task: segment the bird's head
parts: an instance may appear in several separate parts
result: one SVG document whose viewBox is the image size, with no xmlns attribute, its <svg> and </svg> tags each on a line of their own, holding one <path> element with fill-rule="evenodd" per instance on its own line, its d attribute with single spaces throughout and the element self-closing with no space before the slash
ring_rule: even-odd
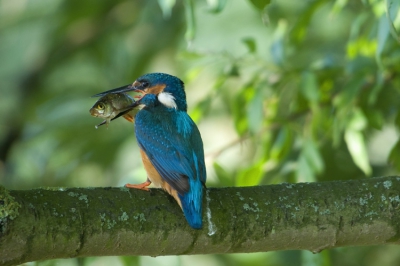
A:
<svg viewBox="0 0 400 266">
<path fill-rule="evenodd" d="M 184 83 L 178 78 L 174 76 L 168 74 L 162 73 L 150 73 L 139 77 L 136 81 L 131 84 L 101 93 L 93 96 L 102 96 L 111 93 L 117 93 L 131 91 L 135 91 L 140 93 L 139 99 L 144 97 L 147 94 L 151 94 L 155 95 L 160 103 L 169 108 L 172 108 L 183 111 L 187 111 L 186 95 L 184 88 Z"/>
</svg>

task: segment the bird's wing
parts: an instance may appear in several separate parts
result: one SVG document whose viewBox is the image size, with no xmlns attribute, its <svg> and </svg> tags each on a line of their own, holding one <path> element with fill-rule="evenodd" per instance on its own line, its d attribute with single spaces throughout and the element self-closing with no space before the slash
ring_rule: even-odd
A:
<svg viewBox="0 0 400 266">
<path fill-rule="evenodd" d="M 203 145 L 200 134 L 195 124 L 185 112 L 179 112 L 171 119 L 162 119 L 145 110 L 141 110 L 136 117 L 135 127 L 136 137 L 138 141 L 140 148 L 144 151 L 155 168 L 164 180 L 181 194 L 183 194 L 189 191 L 189 179 L 195 179 L 199 178 L 204 185 L 206 176 L 204 161 Z"/>
<path fill-rule="evenodd" d="M 204 159 L 204 151 L 202 139 L 199 131 L 196 125 L 189 116 L 186 112 L 182 112 L 181 118 L 178 124 L 183 128 L 190 128 L 190 132 L 186 132 L 187 137 L 183 138 L 186 145 L 179 145 L 182 141 L 181 135 L 177 134 L 174 141 L 177 145 L 177 147 L 185 147 L 189 146 L 192 150 L 192 155 L 193 161 L 191 164 L 192 168 L 194 164 L 194 169 L 204 186 L 206 179 L 206 171 Z M 185 133 L 182 134 L 185 135 Z"/>
</svg>

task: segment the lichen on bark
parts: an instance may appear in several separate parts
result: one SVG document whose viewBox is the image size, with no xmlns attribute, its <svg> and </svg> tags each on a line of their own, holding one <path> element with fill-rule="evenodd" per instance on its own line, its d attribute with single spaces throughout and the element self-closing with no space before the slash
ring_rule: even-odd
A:
<svg viewBox="0 0 400 266">
<path fill-rule="evenodd" d="M 0 235 L 4 233 L 5 232 L 7 228 L 7 224 L 8 220 L 14 220 L 19 214 L 19 208 L 21 207 L 19 203 L 15 201 L 15 198 L 11 196 L 7 190 L 2 186 L 0 186 Z"/>
</svg>

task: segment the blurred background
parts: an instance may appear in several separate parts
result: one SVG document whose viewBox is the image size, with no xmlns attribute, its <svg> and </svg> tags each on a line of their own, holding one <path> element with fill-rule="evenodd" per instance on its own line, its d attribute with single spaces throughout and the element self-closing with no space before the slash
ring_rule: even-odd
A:
<svg viewBox="0 0 400 266">
<path fill-rule="evenodd" d="M 143 182 L 146 178 L 135 139 L 133 125 L 122 119 L 114 120 L 109 127 L 94 128 L 102 120 L 90 116 L 89 110 L 96 100 L 91 95 L 130 83 L 142 74 L 150 72 L 164 72 L 178 76 L 185 82 L 190 115 L 198 124 L 205 146 L 209 187 L 224 186 L 245 186 L 286 182 L 309 182 L 354 179 L 396 175 L 400 169 L 399 114 L 400 95 L 399 2 L 367 0 L 353 1 L 342 0 L 330 1 L 325 0 L 303 1 L 279 0 L 274 1 L 250 0 L 235 1 L 217 0 L 100 1 L 54 0 L 0 0 L 0 167 L 0 184 L 10 189 L 26 189 L 57 186 L 72 187 L 122 186 L 126 183 Z M 400 265 L 400 247 L 396 246 L 338 248 L 314 254 L 308 251 L 285 251 L 251 254 L 151 257 L 105 257 L 59 260 L 31 263 L 26 265 L 250 265 L 342 265 Z"/>
</svg>

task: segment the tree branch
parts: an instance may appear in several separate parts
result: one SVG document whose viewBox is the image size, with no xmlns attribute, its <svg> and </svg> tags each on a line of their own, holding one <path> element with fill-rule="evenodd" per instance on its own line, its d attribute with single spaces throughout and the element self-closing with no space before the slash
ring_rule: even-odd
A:
<svg viewBox="0 0 400 266">
<path fill-rule="evenodd" d="M 260 252 L 276 250 L 303 249 L 319 252 L 324 249 L 342 246 L 393 244 L 399 244 L 400 177 L 385 177 L 371 179 L 314 183 L 285 184 L 253 187 L 209 188 L 204 201 L 204 229 L 196 230 L 189 227 L 179 207 L 171 196 L 158 189 L 153 189 L 149 192 L 122 188 L 72 188 L 48 189 L 44 188 L 24 191 L 8 191 L 0 186 L 0 264 L 5 265 L 14 265 L 29 261 L 90 256 L 129 255 L 141 255 L 160 256 L 164 255 Z"/>
</svg>

